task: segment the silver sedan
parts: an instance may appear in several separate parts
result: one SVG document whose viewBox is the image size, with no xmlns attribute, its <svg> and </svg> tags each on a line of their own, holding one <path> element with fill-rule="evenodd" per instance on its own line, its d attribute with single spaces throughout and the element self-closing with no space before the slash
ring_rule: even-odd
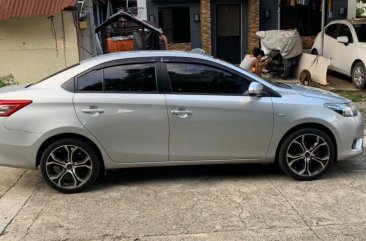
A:
<svg viewBox="0 0 366 241">
<path fill-rule="evenodd" d="M 23 87 L 7 87 L 0 89 L 0 165 L 33 169 L 40 168 L 43 176 L 49 185 L 59 191 L 67 193 L 79 192 L 92 184 L 100 174 L 109 169 L 133 167 L 238 163 L 264 163 L 277 162 L 284 172 L 299 180 L 313 180 L 323 175 L 334 161 L 347 159 L 363 152 L 363 130 L 361 114 L 350 101 L 337 95 L 314 88 L 266 81 L 230 64 L 200 54 L 166 51 L 152 51 L 110 54 L 92 58 L 34 84 Z"/>
</svg>

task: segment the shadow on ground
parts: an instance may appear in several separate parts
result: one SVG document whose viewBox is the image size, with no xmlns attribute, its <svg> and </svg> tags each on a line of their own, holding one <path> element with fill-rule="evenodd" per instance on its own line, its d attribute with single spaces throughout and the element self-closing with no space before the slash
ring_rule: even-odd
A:
<svg viewBox="0 0 366 241">
<path fill-rule="evenodd" d="M 277 177 L 292 179 L 282 172 L 277 164 L 272 163 L 270 164 L 240 164 L 218 165 L 186 166 L 162 167 L 132 168 L 109 170 L 106 175 L 99 178 L 97 181 L 88 191 L 96 191 L 102 189 L 112 188 L 114 186 L 130 186 L 144 184 L 148 183 L 153 185 L 155 183 L 170 183 L 175 181 L 180 182 L 225 181 L 239 180 L 266 179 L 266 177 L 272 178 Z M 330 179 L 348 170 L 349 171 L 354 170 L 353 161 L 345 161 L 348 163 L 338 162 L 333 164 L 325 175 L 320 179 Z M 359 168 L 364 166 L 363 160 L 360 162 L 355 160 L 355 168 Z"/>
</svg>

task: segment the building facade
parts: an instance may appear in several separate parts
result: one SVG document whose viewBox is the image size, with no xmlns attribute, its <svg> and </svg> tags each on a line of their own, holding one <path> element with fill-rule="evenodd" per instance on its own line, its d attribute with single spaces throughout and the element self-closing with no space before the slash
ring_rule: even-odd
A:
<svg viewBox="0 0 366 241">
<path fill-rule="evenodd" d="M 148 20 L 160 26 L 167 35 L 170 49 L 187 50 L 195 48 L 200 48 L 204 49 L 206 53 L 233 63 L 239 63 L 245 54 L 254 47 L 259 45 L 258 38 L 254 35 L 259 29 L 259 1 L 251 0 L 151 0 L 147 0 L 147 16 Z"/>
<path fill-rule="evenodd" d="M 68 0 L 57 0 L 57 6 L 50 4 L 45 0 L 34 0 L 30 1 L 22 0 L 16 2 L 11 0 L 1 1 L 0 12 L 0 54 L 2 58 L 2 62 L 0 66 L 0 77 L 12 75 L 15 81 L 21 84 L 33 83 L 64 68 L 79 62 L 77 30 L 73 10 L 62 10 L 76 3 L 76 1 Z M 32 9 L 28 8 L 28 4 L 32 4 Z"/>
<path fill-rule="evenodd" d="M 298 1 L 290 0 L 260 0 L 260 30 L 285 29 L 297 29 L 302 37 L 303 41 L 303 48 L 310 48 L 316 35 L 321 31 L 322 0 L 296 0 Z M 348 16 L 347 10 L 351 1 L 345 0 L 326 0 L 325 5 L 324 23 L 326 24 L 333 20 L 340 19 L 351 18 L 356 16 Z M 353 11 L 356 11 L 355 7 Z"/>
</svg>

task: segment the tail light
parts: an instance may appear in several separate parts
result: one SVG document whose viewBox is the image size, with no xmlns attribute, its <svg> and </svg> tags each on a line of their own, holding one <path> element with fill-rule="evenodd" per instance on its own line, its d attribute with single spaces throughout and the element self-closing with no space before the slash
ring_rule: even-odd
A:
<svg viewBox="0 0 366 241">
<path fill-rule="evenodd" d="M 22 108 L 32 103 L 32 100 L 0 100 L 0 117 L 8 117 Z"/>
</svg>

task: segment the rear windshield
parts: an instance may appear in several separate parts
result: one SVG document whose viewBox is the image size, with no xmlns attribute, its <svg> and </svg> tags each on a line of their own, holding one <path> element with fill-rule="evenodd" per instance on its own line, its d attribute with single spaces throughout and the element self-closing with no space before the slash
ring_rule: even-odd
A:
<svg viewBox="0 0 366 241">
<path fill-rule="evenodd" d="M 366 42 L 366 24 L 355 24 L 354 26 L 358 39 L 359 42 Z"/>
<path fill-rule="evenodd" d="M 60 70 L 42 79 L 41 80 L 34 83 L 28 84 L 30 85 L 25 86 L 25 88 L 32 86 L 41 82 L 60 73 L 67 70 L 72 68 L 80 64 L 81 63 L 76 63 L 78 64 L 75 64 Z"/>
</svg>

